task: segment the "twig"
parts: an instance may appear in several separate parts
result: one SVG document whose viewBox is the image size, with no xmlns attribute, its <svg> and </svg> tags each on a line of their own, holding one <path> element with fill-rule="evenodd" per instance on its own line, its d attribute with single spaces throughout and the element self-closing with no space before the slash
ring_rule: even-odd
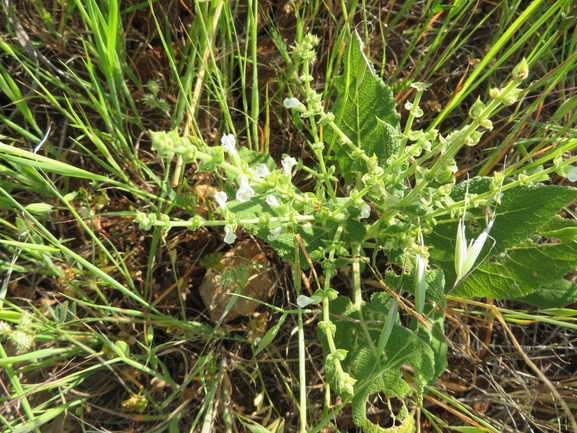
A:
<svg viewBox="0 0 577 433">
<path fill-rule="evenodd" d="M 558 401 L 572 426 L 572 431 L 577 432 L 577 422 L 570 409 L 555 387 L 534 363 L 528 357 L 521 347 L 500 313 L 497 308 L 493 305 L 491 311 L 503 326 L 520 355 L 534 372 L 544 383 L 550 390 L 553 395 Z"/>
</svg>

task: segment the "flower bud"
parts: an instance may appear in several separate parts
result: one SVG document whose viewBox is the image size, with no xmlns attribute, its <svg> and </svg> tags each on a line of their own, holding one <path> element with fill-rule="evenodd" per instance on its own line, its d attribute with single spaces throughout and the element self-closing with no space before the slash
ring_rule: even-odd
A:
<svg viewBox="0 0 577 433">
<path fill-rule="evenodd" d="M 51 205 L 46 203 L 32 203 L 28 205 L 24 208 L 29 212 L 35 214 L 47 214 L 51 212 L 54 208 L 55 207 Z"/>
<path fill-rule="evenodd" d="M 528 64 L 525 57 L 523 57 L 523 58 L 519 64 L 512 70 L 513 79 L 517 81 L 522 81 L 528 77 L 529 70 L 528 68 Z"/>
<path fill-rule="evenodd" d="M 477 98 L 475 102 L 471 107 L 469 111 L 469 114 L 472 119 L 479 120 L 479 119 L 483 112 L 486 108 L 485 104 L 479 99 L 481 98 Z"/>
</svg>

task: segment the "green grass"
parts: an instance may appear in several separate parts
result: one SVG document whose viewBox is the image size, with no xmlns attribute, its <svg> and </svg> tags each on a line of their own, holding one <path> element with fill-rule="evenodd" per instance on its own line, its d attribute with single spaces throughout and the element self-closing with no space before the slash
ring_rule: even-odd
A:
<svg viewBox="0 0 577 433">
<path fill-rule="evenodd" d="M 0 352 L 0 419 L 3 431 L 56 431 L 63 422 L 75 431 L 249 431 L 251 421 L 267 426 L 270 431 L 355 431 L 346 405 L 328 394 L 317 328 L 317 313 L 295 311 L 296 295 L 316 286 L 314 274 L 291 272 L 291 266 L 270 254 L 276 288 L 274 296 L 253 315 L 219 326 L 209 321 L 198 292 L 207 263 L 217 263 L 224 233 L 217 226 L 192 233 L 185 229 L 140 231 L 133 222 L 136 211 L 187 219 L 196 214 L 212 215 L 212 198 L 198 187 L 215 187 L 219 181 L 176 158 L 167 162 L 154 156 L 148 131 L 177 129 L 203 146 L 218 145 L 222 134 L 233 133 L 241 145 L 271 155 L 278 163 L 284 153 L 306 160 L 310 138 L 323 133 L 282 107 L 283 98 L 305 93 L 290 51 L 310 31 L 321 38 L 312 82 L 329 106 L 335 95 L 334 79 L 342 72 L 344 47 L 354 29 L 360 32 L 383 79 L 394 88 L 399 108 L 414 97 L 411 81 L 433 83 L 422 102 L 425 113 L 416 126 L 444 133 L 462 125 L 476 96 L 486 97 L 524 56 L 532 70 L 522 100 L 496 114 L 493 131 L 458 156 L 459 175 L 486 175 L 506 165 L 507 176 L 518 176 L 542 165 L 553 174 L 556 161 L 576 162 L 576 11 L 569 0 L 493 3 L 456 0 L 450 8 L 433 10 L 438 3 L 359 1 L 325 3 L 316 1 L 275 6 L 254 0 L 246 2 L 146 3 L 78 0 L 69 4 L 29 1 L 7 11 L 0 37 L 0 246 L 0 266 L 5 275 L 0 290 L 0 320 L 8 324 Z M 438 383 L 431 387 L 420 420 L 423 431 L 445 431 L 450 426 L 483 426 L 488 431 L 521 431 L 527 426 L 540 431 L 560 431 L 561 408 L 510 343 L 488 300 L 475 303 L 451 298 L 446 314 L 452 364 Z M 568 366 L 576 363 L 577 311 L 570 307 L 553 311 L 523 310 L 526 306 L 495 301 L 504 320 L 542 367 L 571 410 L 577 410 L 575 376 Z M 143 102 L 150 80 L 156 80 L 170 110 L 147 107 Z M 50 212 L 32 213 L 28 205 L 41 202 L 53 206 Z M 36 154 L 31 151 L 50 127 L 49 138 Z M 278 331 L 275 341 L 267 341 L 267 329 Z M 374 398 L 374 412 L 388 407 Z M 483 397 L 486 407 L 469 403 Z M 554 174 L 551 183 L 567 182 Z"/>
</svg>

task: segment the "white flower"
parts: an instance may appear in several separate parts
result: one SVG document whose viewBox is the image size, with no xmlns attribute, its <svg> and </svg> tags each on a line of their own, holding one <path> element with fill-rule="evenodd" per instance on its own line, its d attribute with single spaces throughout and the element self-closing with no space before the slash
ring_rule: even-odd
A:
<svg viewBox="0 0 577 433">
<path fill-rule="evenodd" d="M 283 102 L 283 105 L 287 108 L 289 109 L 297 107 L 300 103 L 300 102 L 297 98 L 293 97 L 291 98 L 285 98 Z"/>
<path fill-rule="evenodd" d="M 281 226 L 278 227 L 272 230 L 270 230 L 270 235 L 267 236 L 267 239 L 272 242 L 273 241 L 277 239 L 282 231 L 283 227 Z"/>
<path fill-rule="evenodd" d="M 426 280 L 425 273 L 427 265 L 427 261 L 420 254 L 416 254 L 415 279 L 415 308 L 418 313 L 422 314 L 424 309 L 426 288 Z"/>
<path fill-rule="evenodd" d="M 263 164 L 258 165 L 255 170 L 256 175 L 260 177 L 261 178 L 266 178 L 271 173 L 267 166 L 263 163 Z"/>
<path fill-rule="evenodd" d="M 480 254 L 492 228 L 494 221 L 492 218 L 485 229 L 476 240 L 471 240 L 468 246 L 465 233 L 465 224 L 464 217 L 459 221 L 456 241 L 455 262 L 456 280 L 455 285 L 463 279 L 471 270 Z"/>
<path fill-rule="evenodd" d="M 303 295 L 298 296 L 297 301 L 297 305 L 298 303 L 299 307 L 304 308 L 312 304 L 319 304 L 324 299 L 320 296 L 315 294 L 311 297 Z"/>
<path fill-rule="evenodd" d="M 577 167 L 573 167 L 568 173 L 567 171 L 566 177 L 569 181 L 573 182 L 577 181 Z"/>
<path fill-rule="evenodd" d="M 300 295 L 297 299 L 297 305 L 298 303 L 299 307 L 304 308 L 311 304 L 315 303 L 315 299 L 313 297 L 309 297 L 304 295 Z"/>
<path fill-rule="evenodd" d="M 275 207 L 279 207 L 279 203 L 276 197 L 272 195 L 268 195 L 266 198 L 266 203 L 272 207 L 277 208 Z"/>
<path fill-rule="evenodd" d="M 236 154 L 236 148 L 235 150 L 236 142 L 235 137 L 231 134 L 227 134 L 229 135 L 224 135 L 221 139 L 221 143 L 223 148 L 230 154 Z"/>
<path fill-rule="evenodd" d="M 239 178 L 240 182 L 240 186 L 236 194 L 236 199 L 242 202 L 246 202 L 250 200 L 254 196 L 255 192 L 250 186 L 246 175 L 240 175 Z"/>
<path fill-rule="evenodd" d="M 292 157 L 288 156 L 284 156 L 286 157 L 282 160 L 282 164 L 285 174 L 291 176 L 292 169 L 297 163 L 296 159 Z"/>
<path fill-rule="evenodd" d="M 226 207 L 226 203 L 228 199 L 228 198 L 225 192 L 224 191 L 220 191 L 214 194 L 215 201 L 216 200 L 220 208 L 224 208 Z"/>
<path fill-rule="evenodd" d="M 365 202 L 362 206 L 360 216 L 360 218 L 368 218 L 370 215 L 371 210 L 370 206 L 366 203 Z"/>
<path fill-rule="evenodd" d="M 235 234 L 227 224 L 224 229 L 225 231 L 224 243 L 233 244 L 236 239 L 237 238 Z"/>
<path fill-rule="evenodd" d="M 302 112 L 306 111 L 306 108 L 303 103 L 300 102 L 297 98 L 293 97 L 291 98 L 285 98 L 283 102 L 284 107 L 288 109 L 295 109 Z"/>
</svg>

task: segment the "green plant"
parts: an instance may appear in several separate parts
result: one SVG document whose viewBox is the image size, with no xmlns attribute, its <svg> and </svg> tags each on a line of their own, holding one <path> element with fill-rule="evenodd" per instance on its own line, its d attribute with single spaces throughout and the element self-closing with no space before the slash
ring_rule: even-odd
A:
<svg viewBox="0 0 577 433">
<path fill-rule="evenodd" d="M 433 1 L 285 2 L 284 8 L 270 6 L 275 2 L 164 2 L 101 2 L 77 0 L 71 3 L 4 2 L 7 15 L 0 39 L 1 133 L 0 156 L 1 268 L 7 271 L 0 288 L 0 388 L 0 422 L 6 431 L 59 431 L 62 419 L 87 429 L 167 431 L 283 431 L 349 430 L 347 406 L 352 401 L 356 423 L 378 431 L 366 418 L 399 430 L 538 430 L 571 423 L 575 310 L 570 308 L 528 308 L 516 298 L 541 306 L 561 306 L 575 298 L 574 285 L 562 277 L 574 264 L 575 223 L 555 215 L 573 190 L 541 185 L 575 180 L 575 65 L 577 61 L 574 6 L 567 0 L 520 2 Z M 221 247 L 247 236 L 239 227 L 252 231 L 288 260 L 271 260 L 283 291 L 256 313 L 225 326 L 207 324 L 194 290 L 206 267 L 223 268 Z M 469 119 L 472 94 L 489 105 L 507 74 L 525 56 L 532 72 L 514 105 L 500 104 L 488 119 Z M 476 146 L 462 146 L 452 157 L 440 152 L 437 126 L 445 139 L 478 121 L 484 133 Z M 467 392 L 460 394 L 445 386 L 451 376 L 466 381 L 467 366 L 475 370 Z M 241 296 L 247 272 L 225 272 L 236 291 L 227 308 Z M 151 151 L 147 129 L 174 131 L 154 136 L 164 160 Z M 484 392 L 489 411 L 466 405 L 478 391 Z M 309 65 L 315 39 L 305 35 L 306 28 L 319 35 L 318 62 Z M 374 79 L 369 58 L 394 93 Z M 443 370 L 447 345 L 450 364 L 435 385 L 429 382 Z M 151 229 L 147 234 L 132 224 L 135 215 Z M 522 349 L 506 345 L 522 332 Z M 367 46 L 356 47 L 355 24 Z M 451 187 L 466 171 L 473 179 Z M 418 152 L 422 154 L 400 161 L 405 151 Z M 544 375 L 532 375 L 542 362 Z M 498 298 L 468 299 L 472 294 Z M 182 227 L 204 227 L 192 233 Z"/>
<path fill-rule="evenodd" d="M 166 215 L 138 213 L 136 220 L 145 230 L 157 225 L 165 231 L 177 226 L 197 228 L 224 225 L 224 242 L 234 243 L 240 226 L 271 245 L 280 256 L 306 270 L 314 261 L 322 267 L 325 279 L 312 296 L 298 295 L 299 306 L 319 305 L 323 312 L 318 331 L 324 347 L 326 375 L 334 392 L 353 404 L 353 420 L 367 432 L 385 431 L 365 418 L 368 395 L 380 391 L 389 399 L 402 399 L 397 415 L 399 424 L 389 431 L 414 431 L 413 412 L 404 401 L 418 407 L 428 386 L 446 369 L 446 346 L 443 335 L 443 311 L 447 292 L 464 297 L 514 298 L 548 307 L 563 306 L 577 299 L 576 285 L 562 278 L 577 265 L 576 223 L 555 216 L 563 206 L 577 198 L 577 188 L 540 185 L 553 171 L 564 175 L 570 172 L 569 163 L 560 152 L 551 167 L 528 171 L 521 167 L 455 185 L 456 155 L 465 147 L 478 145 L 484 131 L 493 130 L 491 119 L 501 106 L 513 105 L 523 93 L 520 84 L 528 75 L 528 63 L 524 60 L 513 70 L 512 77 L 503 87 L 491 90 L 487 105 L 479 99 L 469 108 L 471 122 L 443 137 L 435 129 L 413 130 L 414 121 L 424 114 L 419 102 L 428 85 L 421 83 L 410 84 L 416 91 L 413 101 L 404 104 L 409 115 L 402 129 L 391 91 L 376 74 L 366 55 L 359 35 L 351 36 L 344 58 L 344 72 L 335 82 L 338 95 L 329 112 L 325 110 L 323 98 L 311 86 L 310 66 L 315 62 L 317 38 L 308 34 L 293 50 L 294 64 L 301 70 L 296 88 L 301 89 L 303 102 L 292 96 L 283 103 L 306 128 L 310 136 L 309 148 L 316 162 L 311 166 L 285 154 L 280 170 L 270 156 L 243 148 L 237 149 L 234 135 L 223 135 L 220 146 L 208 147 L 200 139 L 180 136 L 177 131 L 151 133 L 154 148 L 160 157 L 170 159 L 176 155 L 186 163 L 198 162 L 198 171 L 215 172 L 226 181 L 224 190 L 216 193 L 217 211 L 223 218 L 206 220 L 196 214 L 188 221 L 173 221 Z M 331 285 L 339 267 L 351 266 L 352 299 L 338 295 Z M 361 273 L 372 272 L 383 290 L 373 294 L 369 302 L 362 300 Z M 294 167 L 317 181 L 312 192 L 301 192 L 292 182 Z M 398 317 L 398 307 L 414 317 L 407 328 Z M 414 295 L 414 306 L 399 296 L 404 292 Z M 387 266 L 380 270 L 377 258 L 384 254 Z M 412 366 L 410 375 L 401 369 L 404 364 Z M 302 260 L 299 239 L 308 260 Z M 530 269 L 540 269 L 539 278 L 533 276 Z M 306 418 L 301 418 L 301 430 L 306 430 Z M 477 239 L 467 241 L 468 231 Z M 339 186 L 337 174 L 346 181 Z M 300 400 L 303 413 L 307 401 Z"/>
</svg>

